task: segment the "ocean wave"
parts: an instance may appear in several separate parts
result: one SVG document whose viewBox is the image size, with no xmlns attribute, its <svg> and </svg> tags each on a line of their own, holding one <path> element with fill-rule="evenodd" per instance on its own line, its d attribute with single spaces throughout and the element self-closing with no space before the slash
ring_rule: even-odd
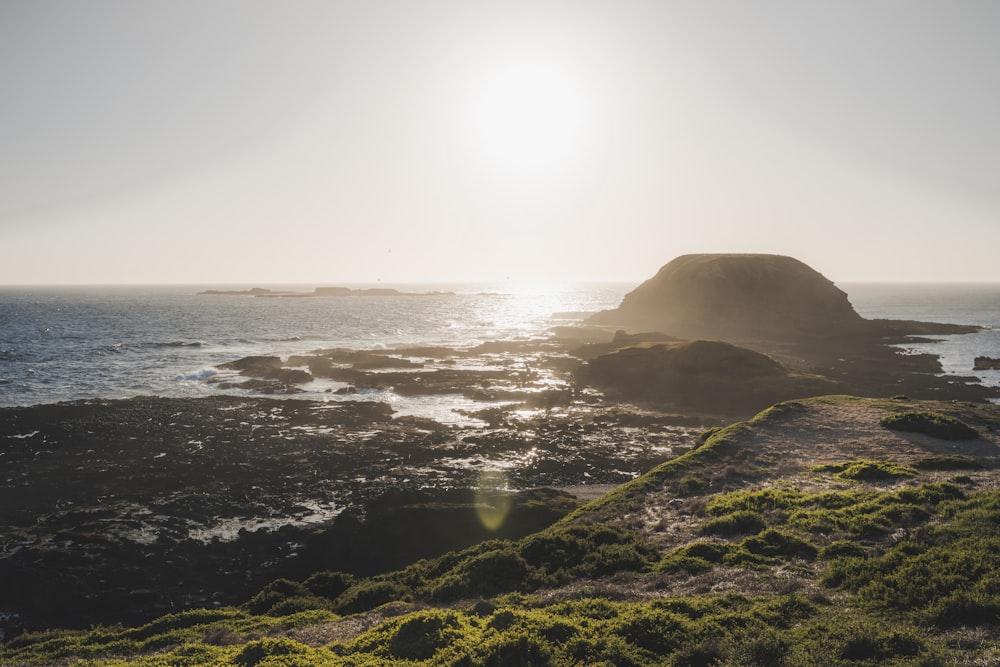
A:
<svg viewBox="0 0 1000 667">
<path fill-rule="evenodd" d="M 137 346 L 130 343 L 119 342 L 102 346 L 96 350 L 97 355 L 104 356 L 114 354 L 121 354 L 135 350 Z"/>
<path fill-rule="evenodd" d="M 137 343 L 121 341 L 100 346 L 96 351 L 96 354 L 103 356 L 115 354 L 122 354 L 131 352 L 135 353 L 147 350 L 164 349 L 174 349 L 178 348 L 189 349 L 197 349 L 207 346 L 205 342 L 198 340 L 193 341 L 172 341 L 162 342 L 158 341 Z"/>
<path fill-rule="evenodd" d="M 213 368 L 203 368 L 192 373 L 182 374 L 174 377 L 174 381 L 202 381 L 217 374 L 217 370 Z"/>
</svg>

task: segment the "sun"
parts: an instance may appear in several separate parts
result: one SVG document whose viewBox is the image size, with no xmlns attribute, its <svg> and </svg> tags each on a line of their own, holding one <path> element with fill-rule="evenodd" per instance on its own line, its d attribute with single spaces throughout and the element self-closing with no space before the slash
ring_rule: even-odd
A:
<svg viewBox="0 0 1000 667">
<path fill-rule="evenodd" d="M 467 90 L 461 116 L 461 141 L 466 157 L 480 170 L 503 184 L 521 187 L 548 186 L 572 173 L 587 151 L 592 139 L 595 110 L 593 101 L 581 76 L 568 65 L 554 58 L 537 54 L 521 53 L 496 59 L 484 68 Z"/>
</svg>

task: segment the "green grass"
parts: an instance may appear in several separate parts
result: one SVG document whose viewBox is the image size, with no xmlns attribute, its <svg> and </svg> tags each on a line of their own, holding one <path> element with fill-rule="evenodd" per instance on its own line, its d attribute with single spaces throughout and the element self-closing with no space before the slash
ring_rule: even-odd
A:
<svg viewBox="0 0 1000 667">
<path fill-rule="evenodd" d="M 1000 620 L 1000 494 L 992 492 L 976 492 L 968 497 L 942 502 L 938 510 L 938 523 L 924 525 L 908 532 L 906 538 L 884 553 L 873 555 L 846 554 L 833 559 L 823 577 L 827 585 L 857 593 L 860 598 L 882 607 L 909 613 L 922 622 L 943 626 L 960 625 L 979 625 L 998 626 Z"/>
<path fill-rule="evenodd" d="M 924 411 L 907 411 L 886 416 L 879 420 L 880 425 L 886 428 L 897 431 L 918 433 L 945 440 L 965 440 L 978 438 L 980 433 L 959 419 L 938 412 Z"/>
<path fill-rule="evenodd" d="M 863 482 L 889 482 L 916 476 L 918 472 L 911 467 L 885 461 L 876 461 L 856 460 L 835 464 L 815 466 L 810 470 L 821 473 L 832 472 L 838 479 Z"/>
</svg>

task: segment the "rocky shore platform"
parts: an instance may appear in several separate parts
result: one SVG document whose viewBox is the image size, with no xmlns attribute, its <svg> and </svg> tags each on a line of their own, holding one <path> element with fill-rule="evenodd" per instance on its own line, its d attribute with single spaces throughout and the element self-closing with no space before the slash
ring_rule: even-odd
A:
<svg viewBox="0 0 1000 667">
<path fill-rule="evenodd" d="M 108 401 L 83 401 L 0 410 L 0 526 L 0 579 L 5 583 L 0 609 L 26 628 L 140 621 L 179 609 L 238 603 L 272 579 L 308 568 L 370 573 L 493 537 L 514 537 L 544 527 L 577 506 L 573 496 L 552 488 L 585 485 L 616 485 L 689 448 L 707 420 L 580 401 L 520 415 L 494 406 L 462 427 L 414 417 L 394 417 L 387 403 L 371 401 L 321 402 L 295 399 L 222 396 L 193 399 L 146 397 Z M 492 529 L 476 520 L 481 507 L 507 507 L 506 520 Z"/>
</svg>

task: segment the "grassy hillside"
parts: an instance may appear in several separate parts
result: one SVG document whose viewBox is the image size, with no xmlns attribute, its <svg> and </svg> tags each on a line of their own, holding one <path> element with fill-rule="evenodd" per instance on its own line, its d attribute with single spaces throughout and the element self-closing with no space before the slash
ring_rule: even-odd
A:
<svg viewBox="0 0 1000 667">
<path fill-rule="evenodd" d="M 379 576 L 358 579 L 338 572 L 318 572 L 301 581 L 276 580 L 239 608 L 190 611 L 166 616 L 138 628 L 101 627 L 82 632 L 54 631 L 22 635 L 0 647 L 0 664 L 291 665 L 967 665 L 1000 663 L 1000 472 L 1000 410 L 991 406 L 830 396 L 778 404 L 746 422 L 705 432 L 696 448 L 570 514 L 554 526 L 519 540 L 493 540 Z"/>
</svg>

